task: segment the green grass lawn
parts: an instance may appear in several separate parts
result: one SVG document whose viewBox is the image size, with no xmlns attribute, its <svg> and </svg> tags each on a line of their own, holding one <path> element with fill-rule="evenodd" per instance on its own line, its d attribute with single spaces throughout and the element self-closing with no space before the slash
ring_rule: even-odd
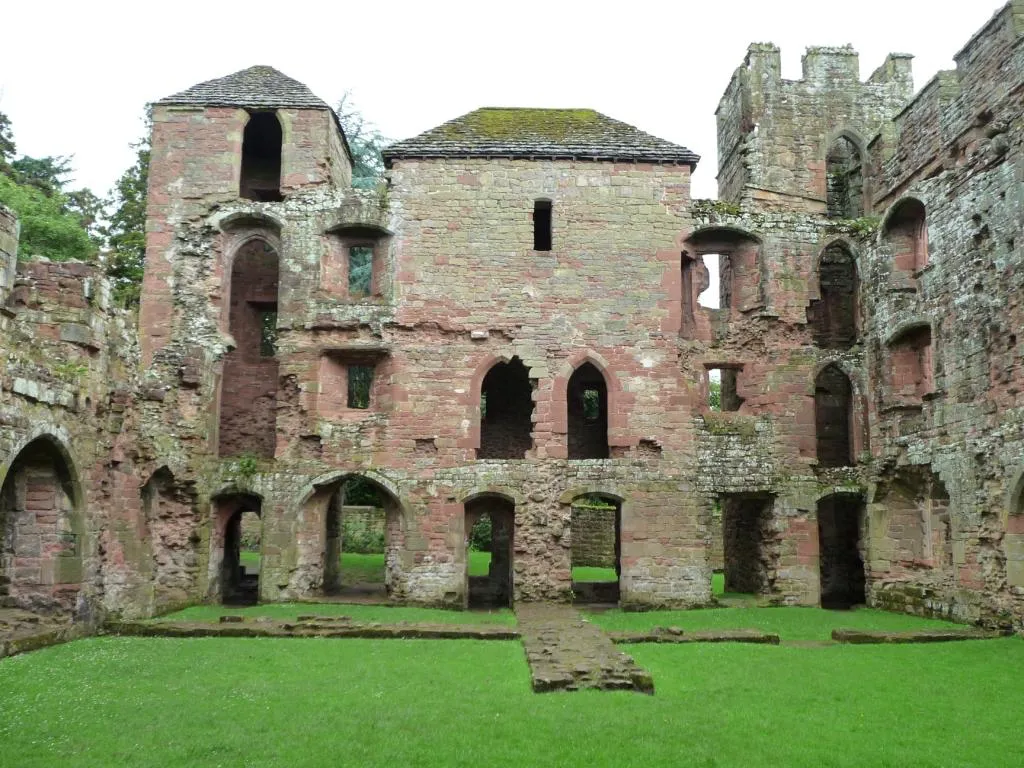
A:
<svg viewBox="0 0 1024 768">
<path fill-rule="evenodd" d="M 674 766 L 851 766 L 1020 766 L 1020 723 L 1024 721 L 1024 641 L 1018 638 L 934 645 L 808 648 L 723 645 L 629 647 L 629 652 L 655 676 L 656 695 L 597 692 L 533 695 L 521 646 L 517 642 L 360 640 L 102 638 L 84 640 L 0 661 L 0 767 L 21 768 L 132 766 L 470 766 L 584 766 L 588 768 Z"/>
<path fill-rule="evenodd" d="M 850 611 L 829 611 L 812 607 L 731 607 L 695 610 L 635 612 L 625 612 L 617 609 L 591 614 L 589 619 L 606 630 L 645 630 L 657 626 L 677 626 L 685 630 L 731 629 L 750 628 L 779 634 L 781 640 L 829 640 L 832 628 L 845 628 L 887 631 L 905 631 L 921 629 L 963 628 L 963 625 L 863 608 Z"/>
</svg>

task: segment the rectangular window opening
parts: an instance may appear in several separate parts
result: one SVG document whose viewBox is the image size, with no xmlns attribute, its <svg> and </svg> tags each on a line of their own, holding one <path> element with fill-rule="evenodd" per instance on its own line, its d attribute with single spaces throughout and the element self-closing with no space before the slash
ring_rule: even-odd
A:
<svg viewBox="0 0 1024 768">
<path fill-rule="evenodd" d="M 724 367 L 716 367 L 707 369 L 708 390 L 708 399 L 707 406 L 710 411 L 738 411 L 743 401 L 738 395 L 737 388 L 738 368 Z"/>
<path fill-rule="evenodd" d="M 347 370 L 347 407 L 351 409 L 368 409 L 370 406 L 371 392 L 373 380 L 373 367 L 364 365 L 348 365 Z"/>
<path fill-rule="evenodd" d="M 729 257 L 713 253 L 711 254 L 704 254 L 700 257 L 706 269 L 708 277 L 707 284 L 697 297 L 698 306 L 715 309 L 729 306 L 722 303 L 722 294 L 720 288 L 721 261 Z"/>
<path fill-rule="evenodd" d="M 371 295 L 372 283 L 373 261 L 374 247 L 369 245 L 349 246 L 348 282 L 349 296 L 353 298 L 364 298 Z"/>
<path fill-rule="evenodd" d="M 534 251 L 552 251 L 552 201 L 536 200 L 534 207 L 533 219 L 534 227 Z"/>
<path fill-rule="evenodd" d="M 275 357 L 277 350 L 277 313 L 276 309 L 271 309 L 259 310 L 260 340 L 260 357 Z"/>
</svg>

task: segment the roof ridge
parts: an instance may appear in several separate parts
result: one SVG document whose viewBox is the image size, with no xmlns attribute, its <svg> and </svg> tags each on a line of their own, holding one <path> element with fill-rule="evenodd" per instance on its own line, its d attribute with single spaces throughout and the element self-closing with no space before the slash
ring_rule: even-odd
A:
<svg viewBox="0 0 1024 768">
<path fill-rule="evenodd" d="M 617 160 L 695 165 L 700 157 L 687 148 L 656 136 L 591 108 L 509 107 L 482 107 L 445 122 L 411 138 L 396 142 L 383 151 L 385 162 L 389 167 L 394 159 L 460 157 L 572 158 L 612 161 Z"/>
<path fill-rule="evenodd" d="M 327 103 L 315 95 L 306 85 L 282 72 L 271 65 L 257 64 L 221 77 L 201 82 L 181 91 L 158 100 L 157 104 L 188 104 L 202 106 L 273 107 L 315 109 L 331 109 Z"/>
</svg>

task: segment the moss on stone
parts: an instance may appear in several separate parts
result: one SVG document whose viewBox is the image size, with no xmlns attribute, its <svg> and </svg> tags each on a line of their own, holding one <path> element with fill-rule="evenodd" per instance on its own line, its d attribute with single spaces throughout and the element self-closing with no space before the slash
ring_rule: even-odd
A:
<svg viewBox="0 0 1024 768">
<path fill-rule="evenodd" d="M 441 127 L 447 137 L 455 140 L 468 135 L 497 140 L 515 139 L 527 135 L 544 137 L 553 141 L 562 141 L 577 134 L 592 135 L 594 131 L 600 129 L 604 121 L 599 113 L 591 109 L 488 108 L 483 108 Z"/>
<path fill-rule="evenodd" d="M 749 439 L 756 438 L 756 425 L 753 418 L 739 415 L 714 412 L 708 412 L 703 415 L 705 427 L 710 434 L 717 435 L 734 435 Z"/>
</svg>

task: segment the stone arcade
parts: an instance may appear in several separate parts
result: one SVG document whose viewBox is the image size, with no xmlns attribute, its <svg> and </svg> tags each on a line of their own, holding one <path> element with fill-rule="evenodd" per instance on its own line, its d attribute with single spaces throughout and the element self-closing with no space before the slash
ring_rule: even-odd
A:
<svg viewBox="0 0 1024 768">
<path fill-rule="evenodd" d="M 312 599 L 333 589 L 346 479 L 361 476 L 383 499 L 388 595 L 395 602 L 461 607 L 470 601 L 466 538 L 475 520 L 490 516 L 496 549 L 489 592 L 504 601 L 571 601 L 574 501 L 595 495 L 610 503 L 613 532 L 600 546 L 619 572 L 618 600 L 629 608 L 709 605 L 712 569 L 724 568 L 727 588 L 754 591 L 779 604 L 870 605 L 1020 631 L 1024 617 L 1024 341 L 1024 233 L 1024 0 L 1013 0 L 967 43 L 950 70 L 912 94 L 910 56 L 892 55 L 865 81 L 850 48 L 810 48 L 800 81 L 781 79 L 779 49 L 755 43 L 725 90 L 718 111 L 720 201 L 690 200 L 689 183 L 698 155 L 591 110 L 479 109 L 387 149 L 388 180 L 377 189 L 353 188 L 347 142 L 331 109 L 305 87 L 270 67 L 257 66 L 162 99 L 154 105 L 145 274 L 139 318 L 111 307 L 108 287 L 92 265 L 16 260 L 18 221 L 0 208 L 0 532 L 0 605 L 74 619 L 86 629 L 107 616 L 140 617 L 198 601 L 217 601 L 236 590 L 243 515 L 261 528 L 260 600 Z M 718 308 L 703 299 L 710 259 L 720 264 Z M 709 407 L 709 376 L 721 376 L 721 409 Z"/>
</svg>

